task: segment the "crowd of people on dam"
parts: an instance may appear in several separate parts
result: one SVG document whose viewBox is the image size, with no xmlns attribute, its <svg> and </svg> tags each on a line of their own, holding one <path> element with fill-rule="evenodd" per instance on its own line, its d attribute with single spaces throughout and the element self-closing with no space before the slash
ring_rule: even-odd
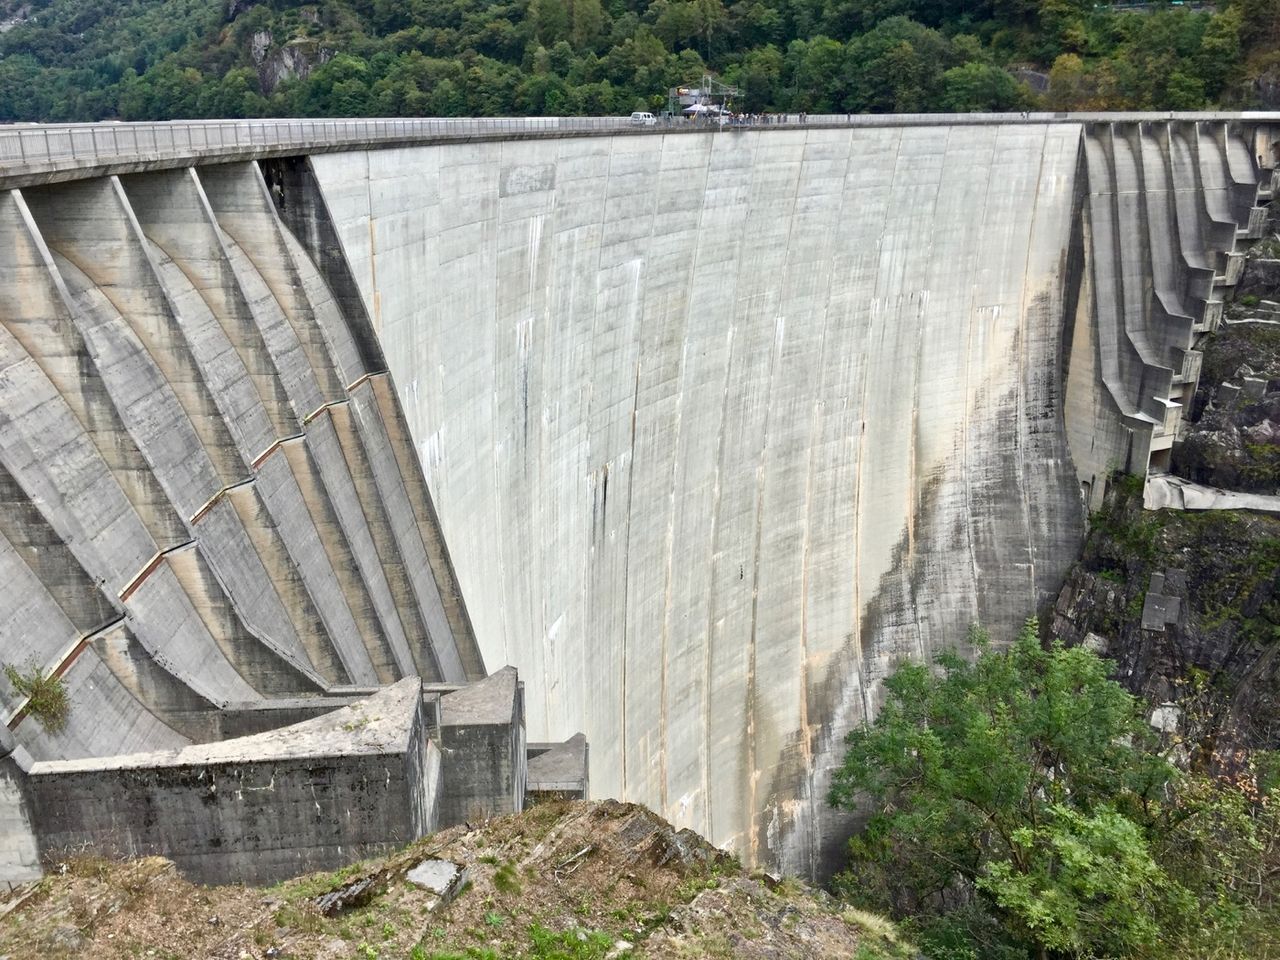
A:
<svg viewBox="0 0 1280 960">
<path fill-rule="evenodd" d="M 753 126 L 808 123 L 808 113 L 762 113 L 737 112 L 727 109 L 713 107 L 692 112 L 686 111 L 684 115 L 665 113 L 657 115 L 647 114 L 632 114 L 633 122 L 640 122 L 634 118 L 641 116 L 653 119 L 649 125 L 680 126 L 691 124 L 701 126 Z M 853 114 L 843 115 L 824 116 L 823 119 L 829 121 L 833 119 L 852 119 Z"/>
</svg>

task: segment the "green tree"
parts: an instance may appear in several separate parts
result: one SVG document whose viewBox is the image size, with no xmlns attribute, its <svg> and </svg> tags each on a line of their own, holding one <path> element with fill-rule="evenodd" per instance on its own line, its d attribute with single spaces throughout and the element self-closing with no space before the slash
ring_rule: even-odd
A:
<svg viewBox="0 0 1280 960">
<path fill-rule="evenodd" d="M 908 19 L 897 17 L 885 21 L 848 44 L 846 59 L 849 93 L 844 109 L 859 112 L 926 112 L 940 109 L 944 71 L 957 64 L 954 50 L 948 40 L 938 32 Z"/>
<path fill-rule="evenodd" d="M 529 10 L 537 40 L 548 48 L 558 41 L 570 39 L 570 11 L 566 0 L 531 0 Z"/>
<path fill-rule="evenodd" d="M 1065 53 L 1056 58 L 1050 71 L 1047 104 L 1051 109 L 1061 111 L 1082 109 L 1089 105 L 1089 99 L 1094 93 L 1083 60 L 1075 53 Z"/>
<path fill-rule="evenodd" d="M 740 104 L 747 112 L 762 112 L 772 106 L 775 101 L 775 89 L 782 74 L 783 57 L 775 47 L 769 45 L 748 53 L 739 69 L 733 77 L 740 90 Z"/>
<path fill-rule="evenodd" d="M 981 630 L 971 635 L 978 654 L 971 663 L 951 652 L 938 658 L 936 669 L 916 662 L 902 665 L 885 681 L 886 701 L 874 723 L 848 734 L 848 752 L 833 779 L 830 802 L 865 814 L 867 826 L 849 842 L 849 866 L 835 886 L 853 899 L 908 919 L 927 955 L 935 958 L 1120 957 L 1253 960 L 1272 948 L 1280 909 L 1280 806 L 1272 793 L 1278 767 L 1272 754 L 1256 755 L 1248 767 L 1217 778 L 1178 772 L 1161 754 L 1178 740 L 1160 741 L 1145 722 L 1139 702 L 1108 677 L 1109 664 L 1084 649 L 1040 645 L 1036 620 L 1030 620 L 1007 652 L 993 651 Z M 1185 704 L 1188 733 L 1196 729 L 1194 698 Z"/>
<path fill-rule="evenodd" d="M 112 5 L 74 0 L 11 1 L 15 17 L 0 36 L 0 120 L 164 119 L 169 117 L 346 114 L 420 115 L 442 104 L 455 111 L 524 111 L 540 99 L 543 110 L 631 109 L 638 101 L 653 107 L 667 86 L 696 80 L 704 71 L 740 81 L 753 104 L 813 112 L 1015 109 L 1019 102 L 996 69 L 1049 68 L 1065 53 L 1079 57 L 1081 82 L 1050 96 L 1057 106 L 1103 109 L 1250 106 L 1280 75 L 1280 0 L 1221 0 L 1213 13 L 1158 3 L 1147 13 L 1124 12 L 1090 0 L 597 0 L 275 0 L 239 5 L 229 23 L 227 4 L 200 0 L 130 0 Z M 279 58 L 286 49 L 298 74 L 273 85 Z M 401 68 L 412 53 L 434 61 L 426 74 Z M 364 64 L 363 72 L 347 64 L 326 72 L 326 63 L 344 58 Z M 541 72 L 559 75 L 565 87 L 530 77 Z M 774 77 L 772 48 L 783 53 L 782 73 Z M 445 78 L 455 87 L 439 98 L 432 91 Z"/>
<path fill-rule="evenodd" d="M 791 88 L 796 92 L 790 106 L 794 109 L 817 113 L 832 113 L 844 108 L 847 97 L 844 45 L 830 38 L 819 35 L 807 41 L 795 40 L 787 47 L 786 64 Z"/>
<path fill-rule="evenodd" d="M 1011 832 L 1010 858 L 991 862 L 975 885 L 994 900 L 1020 940 L 1034 943 L 1039 950 L 1072 956 L 1126 955 L 1157 944 L 1160 933 L 1159 916 L 1172 908 L 1191 909 L 1191 897 L 1158 866 L 1142 829 L 1133 820 L 1102 805 L 1086 815 L 1069 804 L 1053 804 L 1044 811 L 1045 817 Z"/>
<path fill-rule="evenodd" d="M 973 62 L 950 69 L 943 76 L 944 91 L 942 97 L 942 105 L 946 110 L 954 112 L 995 112 L 1024 109 L 1032 105 L 1033 98 L 1028 89 L 1005 70 L 994 66 Z"/>
<path fill-rule="evenodd" d="M 604 15 L 600 0 L 572 0 L 572 20 L 571 39 L 574 48 L 579 50 L 591 47 L 597 42 L 603 27 Z"/>
<path fill-rule="evenodd" d="M 921 664 L 903 664 L 885 683 L 887 699 L 874 725 L 850 733 L 845 761 L 835 776 L 830 801 L 840 806 L 872 812 L 865 831 L 850 842 L 850 870 L 844 885 L 878 891 L 880 905 L 906 915 L 917 911 L 943 913 L 971 901 L 998 921 L 1004 943 L 1041 952 L 1056 951 L 1072 955 L 1114 955 L 1151 942 L 1160 916 L 1186 905 L 1186 891 L 1165 876 L 1153 860 L 1144 830 L 1148 812 L 1176 773 L 1147 746 L 1150 736 L 1133 697 L 1107 677 L 1107 664 L 1085 649 L 1041 648 L 1033 619 L 1007 652 L 992 651 L 982 633 L 973 634 L 980 653 L 972 664 L 951 653 L 938 658 L 939 672 Z"/>
</svg>

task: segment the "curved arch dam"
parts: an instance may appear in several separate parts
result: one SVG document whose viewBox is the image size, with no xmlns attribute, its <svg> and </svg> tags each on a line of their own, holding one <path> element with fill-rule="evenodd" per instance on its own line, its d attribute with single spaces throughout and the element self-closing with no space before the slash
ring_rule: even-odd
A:
<svg viewBox="0 0 1280 960">
<path fill-rule="evenodd" d="M 1249 237 L 1260 235 L 1272 187 L 1269 119 L 1034 119 L 887 120 L 849 125 L 481 138 L 277 154 L 8 190 L 0 223 L 44 282 L 2 296 L 9 366 L 98 440 L 92 460 L 117 479 L 108 498 L 65 471 L 42 470 L 33 426 L 6 399 L 3 531 L 31 592 L 5 609 L 6 660 L 46 594 L 67 628 L 40 648 L 45 663 L 92 634 L 89 660 L 119 723 L 85 723 L 58 741 L 15 727 L 33 755 L 88 755 L 163 743 L 192 697 L 214 703 L 391 682 L 408 673 L 455 683 L 507 662 L 521 671 L 530 740 L 588 735 L 593 793 L 639 801 L 752 861 L 820 874 L 838 858 L 848 825 L 824 806 L 844 733 L 876 712 L 879 682 L 901 658 L 926 658 L 960 641 L 974 622 L 1003 638 L 1056 593 L 1110 472 L 1162 466 L 1199 372 L 1198 338 L 1215 325 Z M 74 555 L 74 577 L 43 569 L 32 544 Z M 148 381 L 112 382 L 131 352 L 147 356 Z M 200 628 L 216 640 L 178 647 L 168 634 Z M 123 617 L 123 632 L 105 645 L 100 630 Z M 61 310 L 79 319 L 59 326 L 38 321 Z M 165 649 L 209 651 L 176 661 Z"/>
</svg>

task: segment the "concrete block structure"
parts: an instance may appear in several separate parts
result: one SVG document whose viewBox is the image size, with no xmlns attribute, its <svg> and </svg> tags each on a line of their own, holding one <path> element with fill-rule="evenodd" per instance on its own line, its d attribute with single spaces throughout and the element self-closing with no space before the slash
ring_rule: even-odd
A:
<svg viewBox="0 0 1280 960">
<path fill-rule="evenodd" d="M 426 735 L 420 682 L 410 677 L 369 698 L 316 719 L 278 730 L 213 744 L 192 745 L 164 752 L 34 763 L 26 774 L 41 852 L 53 858 L 84 851 L 111 857 L 168 856 L 194 881 L 265 883 L 386 853 L 439 827 L 440 750 Z"/>
<path fill-rule="evenodd" d="M 579 733 L 561 743 L 534 743 L 529 745 L 528 752 L 526 797 L 533 802 L 550 800 L 581 799 L 589 796 L 589 745 L 584 735 Z"/>
<path fill-rule="evenodd" d="M 1198 339 L 1214 327 L 1273 192 L 1275 116 L 1259 114 L 818 118 L 801 125 L 694 130 L 628 127 L 624 119 L 289 121 L 40 127 L 0 133 L 0 578 L 0 662 L 61 676 L 72 702 L 66 727 L 46 730 L 4 679 L 0 691 L 17 756 L 58 763 L 183 749 L 266 732 L 414 676 L 438 703 L 441 821 L 517 809 L 526 791 L 526 734 L 540 744 L 582 732 L 592 744 L 591 792 L 641 802 L 755 863 L 819 874 L 838 858 L 847 826 L 824 805 L 844 733 L 876 712 L 882 679 L 901 658 L 929 658 L 979 621 L 1002 638 L 1056 591 L 1112 471 L 1161 468 L 1199 374 Z M 587 784 L 585 747 L 533 752 L 533 784 Z"/>
<path fill-rule="evenodd" d="M 473 685 L 443 690 L 410 677 L 367 695 L 264 702 L 227 711 L 222 718 L 227 739 L 162 751 L 69 760 L 35 761 L 8 736 L 0 766 L 0 877 L 10 884 L 41 876 L 41 864 L 87 854 L 116 858 L 164 855 L 197 883 L 267 883 L 389 852 L 444 825 L 481 820 L 523 810 L 526 761 L 521 689 L 513 667 Z"/>
<path fill-rule="evenodd" d="M 492 817 L 520 811 L 523 806 L 526 787 L 526 733 L 524 719 L 524 691 L 514 668 L 506 667 L 486 679 L 442 696 L 440 700 L 441 745 L 444 757 L 445 782 L 442 800 L 442 817 L 447 823 L 479 822 Z"/>
</svg>

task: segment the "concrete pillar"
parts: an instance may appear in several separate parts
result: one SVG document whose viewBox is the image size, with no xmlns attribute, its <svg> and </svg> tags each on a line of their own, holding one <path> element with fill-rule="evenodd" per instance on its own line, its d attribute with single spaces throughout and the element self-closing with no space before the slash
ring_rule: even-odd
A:
<svg viewBox="0 0 1280 960">
<path fill-rule="evenodd" d="M 26 774 L 14 756 L 16 743 L 8 728 L 0 724 L 0 881 L 12 889 L 14 885 L 37 880 L 43 875 L 26 781 Z"/>
</svg>

